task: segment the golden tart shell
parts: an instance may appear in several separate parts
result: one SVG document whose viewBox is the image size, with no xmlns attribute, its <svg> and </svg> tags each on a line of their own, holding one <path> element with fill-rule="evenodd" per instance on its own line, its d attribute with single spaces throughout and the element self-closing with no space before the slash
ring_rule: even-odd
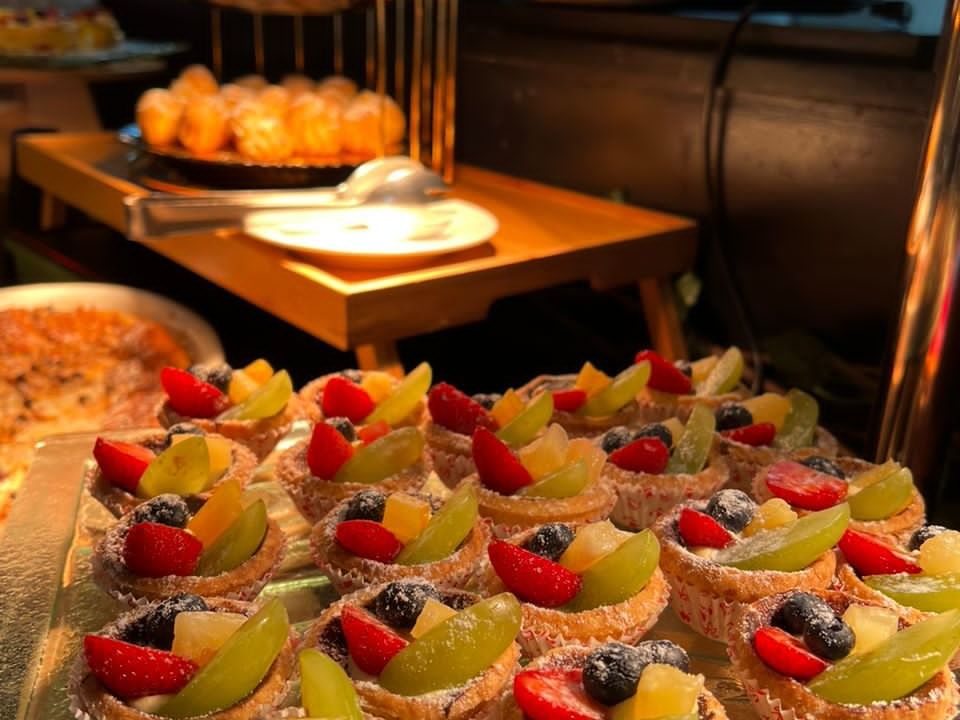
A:
<svg viewBox="0 0 960 720">
<path fill-rule="evenodd" d="M 730 469 L 730 479 L 728 487 L 751 493 L 753 480 L 757 473 L 765 467 L 783 459 L 801 459 L 815 455 L 831 458 L 835 458 L 839 450 L 839 443 L 831 433 L 822 427 L 818 427 L 815 432 L 814 446 L 789 453 L 770 446 L 751 446 L 731 439 L 718 434 L 718 442 L 717 449 L 720 454 L 726 456 Z"/>
<path fill-rule="evenodd" d="M 637 416 L 637 422 L 641 424 L 655 423 L 674 417 L 685 423 L 689 417 L 695 405 L 702 404 L 714 410 L 726 403 L 736 403 L 748 398 L 750 394 L 749 389 L 742 385 L 732 392 L 710 396 L 701 396 L 693 394 L 682 395 L 658 391 L 647 387 L 637 398 L 638 409 Z"/>
<path fill-rule="evenodd" d="M 613 415 L 604 417 L 586 417 L 573 413 L 558 410 L 554 412 L 551 422 L 560 424 L 567 432 L 570 438 L 586 437 L 591 438 L 601 435 L 613 427 L 636 425 L 638 408 L 636 401 L 632 401 Z M 566 383 L 571 389 L 574 385 L 577 375 L 569 374 L 563 375 L 542 375 L 535 378 L 516 391 L 520 396 L 527 399 L 532 398 L 541 387 L 555 383 Z"/>
<path fill-rule="evenodd" d="M 316 423 L 322 421 L 325 417 L 321 409 L 323 392 L 327 382 L 334 377 L 342 377 L 342 373 L 331 373 L 312 380 L 302 387 L 298 394 L 303 406 L 305 415 L 311 422 Z M 421 423 L 424 413 L 425 405 L 422 399 L 407 417 L 396 426 L 417 426 Z M 362 377 L 368 372 L 358 369 L 356 372 Z M 394 386 L 400 384 L 397 379 Z"/>
<path fill-rule="evenodd" d="M 453 487 L 464 478 L 477 472 L 472 455 L 472 437 L 449 430 L 427 419 L 422 427 L 425 440 L 426 451 L 431 467 L 448 487 Z"/>
</svg>

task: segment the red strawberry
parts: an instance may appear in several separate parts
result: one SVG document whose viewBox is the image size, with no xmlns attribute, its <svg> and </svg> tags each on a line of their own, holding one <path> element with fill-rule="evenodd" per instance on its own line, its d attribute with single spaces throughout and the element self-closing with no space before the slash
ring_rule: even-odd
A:
<svg viewBox="0 0 960 720">
<path fill-rule="evenodd" d="M 204 545 L 198 538 L 183 529 L 156 523 L 145 522 L 130 527 L 124 540 L 123 557 L 128 571 L 142 577 L 164 577 L 170 575 L 187 576 L 193 573 Z"/>
<path fill-rule="evenodd" d="M 351 553 L 360 557 L 383 563 L 391 563 L 396 557 L 404 545 L 383 525 L 375 521 L 363 519 L 341 521 L 336 527 L 335 535 L 338 543 Z"/>
<path fill-rule="evenodd" d="M 768 446 L 772 444 L 777 433 L 776 426 L 772 423 L 766 422 L 748 425 L 720 432 L 721 435 L 733 441 L 752 446 Z"/>
<path fill-rule="evenodd" d="M 575 597 L 582 587 L 582 580 L 579 576 L 558 563 L 538 555 L 518 546 L 499 540 L 493 540 L 488 547 L 488 555 L 494 569 L 507 588 L 522 600 L 544 607 L 557 607 L 565 604 Z"/>
<path fill-rule="evenodd" d="M 862 576 L 882 574 L 896 574 L 901 573 L 918 574 L 923 570 L 908 558 L 900 554 L 892 547 L 874 536 L 853 530 L 847 529 L 838 543 L 838 546 L 848 563 Z"/>
<path fill-rule="evenodd" d="M 684 507 L 681 511 L 678 522 L 678 531 L 687 546 L 703 546 L 715 548 L 724 548 L 731 544 L 734 539 L 730 532 L 712 517 L 704 513 L 689 507 Z"/>
<path fill-rule="evenodd" d="M 635 363 L 647 361 L 651 364 L 651 373 L 647 384 L 651 389 L 674 394 L 688 394 L 692 392 L 692 380 L 671 363 L 652 350 L 642 350 L 635 356 Z"/>
<path fill-rule="evenodd" d="M 325 417 L 345 417 L 355 424 L 365 419 L 375 409 L 375 403 L 368 393 L 363 388 L 344 377 L 334 376 L 328 380 L 323 390 L 322 403 L 322 411 Z"/>
<path fill-rule="evenodd" d="M 352 446 L 336 428 L 324 422 L 319 422 L 314 426 L 307 452 L 307 462 L 312 474 L 326 480 L 331 480 L 343 464 L 352 457 L 354 451 Z"/>
<path fill-rule="evenodd" d="M 384 436 L 390 432 L 390 425 L 384 420 L 379 420 L 371 424 L 363 427 L 357 431 L 357 436 L 365 446 Z"/>
<path fill-rule="evenodd" d="M 112 693 L 120 698 L 129 699 L 151 695 L 175 693 L 185 686 L 197 670 L 197 664 L 169 652 L 145 647 L 102 636 L 88 635 L 84 637 L 84 654 L 87 664 L 98 681 Z"/>
<path fill-rule="evenodd" d="M 432 388 L 428 395 L 428 407 L 432 420 L 448 430 L 462 434 L 471 435 L 477 427 L 485 427 L 489 429 L 496 429 L 497 423 L 484 407 L 456 388 L 446 383 L 439 383 Z"/>
<path fill-rule="evenodd" d="M 160 380 L 171 408 L 181 415 L 193 418 L 212 418 L 224 410 L 229 404 L 228 398 L 216 387 L 199 379 L 187 371 L 172 367 L 166 367 L 161 370 Z"/>
<path fill-rule="evenodd" d="M 155 454 L 147 448 L 131 443 L 111 441 L 98 437 L 96 440 L 93 455 L 105 479 L 112 484 L 131 493 L 135 493 L 140 479 L 151 461 L 155 458 Z"/>
<path fill-rule="evenodd" d="M 486 428 L 479 427 L 473 432 L 472 445 L 472 454 L 480 479 L 485 486 L 501 494 L 510 495 L 533 482 L 532 476 L 506 444 L 501 441 L 496 435 Z"/>
<path fill-rule="evenodd" d="M 756 631 L 753 640 L 754 650 L 764 663 L 781 674 L 802 681 L 811 679 L 828 668 L 829 663 L 811 652 L 798 640 L 780 628 L 765 626 Z"/>
<path fill-rule="evenodd" d="M 514 679 L 514 697 L 524 716 L 530 720 L 603 720 L 606 716 L 603 707 L 589 697 L 582 685 L 582 668 L 569 669 L 527 670 L 520 672 Z"/>
<path fill-rule="evenodd" d="M 585 403 L 587 399 L 587 392 L 581 389 L 573 388 L 574 389 L 553 391 L 553 401 L 555 410 L 565 412 L 575 412 L 581 408 Z"/>
<path fill-rule="evenodd" d="M 651 437 L 641 437 L 614 451 L 609 457 L 609 461 L 616 466 L 627 471 L 642 473 L 659 474 L 666 468 L 670 457 L 669 449 L 659 438 Z"/>
<path fill-rule="evenodd" d="M 827 474 L 818 472 L 804 465 L 790 461 L 780 461 L 768 468 L 765 480 L 767 488 L 773 495 L 786 501 L 792 506 L 806 510 L 821 510 L 836 505 L 846 497 L 848 490 L 848 482 Z"/>
<path fill-rule="evenodd" d="M 408 645 L 407 641 L 367 611 L 352 605 L 345 605 L 341 614 L 341 624 L 350 656 L 361 670 L 371 675 L 378 676 L 390 660 Z"/>
</svg>

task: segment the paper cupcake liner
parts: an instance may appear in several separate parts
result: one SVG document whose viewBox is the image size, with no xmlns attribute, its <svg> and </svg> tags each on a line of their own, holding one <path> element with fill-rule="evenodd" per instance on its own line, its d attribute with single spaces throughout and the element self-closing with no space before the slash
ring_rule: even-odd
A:
<svg viewBox="0 0 960 720">
<path fill-rule="evenodd" d="M 695 483 L 685 480 L 684 476 L 668 476 L 639 478 L 636 482 L 613 480 L 617 495 L 617 500 L 609 518 L 618 526 L 635 532 L 651 526 L 660 518 L 667 514 L 679 504 L 687 501 L 706 499 L 726 484 L 727 474 L 725 470 L 716 474 L 716 481 L 711 483 Z"/>
<path fill-rule="evenodd" d="M 740 663 L 731 658 L 731 668 L 734 674 L 740 681 L 743 687 L 744 691 L 755 711 L 762 720 L 814 720 L 808 714 L 798 715 L 793 709 L 784 707 L 779 699 L 771 695 L 769 691 L 761 687 L 756 679 L 752 677 Z"/>
<path fill-rule="evenodd" d="M 453 488 L 464 478 L 476 472 L 476 467 L 471 456 L 442 450 L 428 443 L 426 449 L 426 453 L 431 467 L 448 487 Z"/>
<path fill-rule="evenodd" d="M 347 594 L 372 585 L 378 585 L 391 580 L 391 578 L 375 577 L 371 574 L 367 574 L 354 570 L 343 570 L 326 563 L 320 570 L 327 576 L 335 590 L 341 595 Z M 439 584 L 456 588 L 466 588 L 474 578 L 476 569 L 469 567 L 461 571 L 453 570 L 445 578 L 444 582 Z"/>
<path fill-rule="evenodd" d="M 642 624 L 623 628 L 621 632 L 609 633 L 599 636 L 592 635 L 585 637 L 568 638 L 559 633 L 552 633 L 533 629 L 526 625 L 522 627 L 517 639 L 524 656 L 530 659 L 535 658 L 555 648 L 567 645 L 580 645 L 588 647 L 592 647 L 613 641 L 618 641 L 630 645 L 634 644 L 644 637 L 657 623 L 661 613 L 657 613 L 646 619 Z"/>
<path fill-rule="evenodd" d="M 731 627 L 736 621 L 742 606 L 739 602 L 725 600 L 716 596 L 712 596 L 675 575 L 665 572 L 671 588 L 670 603 L 677 616 L 687 625 L 703 636 L 721 642 L 725 642 Z"/>
</svg>

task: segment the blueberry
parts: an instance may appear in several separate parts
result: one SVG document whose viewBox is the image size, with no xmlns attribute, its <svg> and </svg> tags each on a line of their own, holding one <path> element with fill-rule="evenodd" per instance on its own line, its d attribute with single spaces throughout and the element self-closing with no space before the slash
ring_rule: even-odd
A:
<svg viewBox="0 0 960 720">
<path fill-rule="evenodd" d="M 180 594 L 167 599 L 159 603 L 147 613 L 134 621 L 123 630 L 122 639 L 130 643 L 168 650 L 172 647 L 175 619 L 178 614 L 185 611 L 200 612 L 208 611 L 209 608 L 203 598 L 190 594 Z"/>
<path fill-rule="evenodd" d="M 473 400 L 489 411 L 492 409 L 496 402 L 500 400 L 502 396 L 493 392 L 492 394 L 477 394 L 472 397 Z"/>
<path fill-rule="evenodd" d="M 222 392 L 227 393 L 233 372 L 231 367 L 226 363 L 205 364 L 192 365 L 187 371 L 199 379 L 218 388 Z"/>
<path fill-rule="evenodd" d="M 551 523 L 542 526 L 525 542 L 523 547 L 531 552 L 554 561 L 558 560 L 563 553 L 572 542 L 575 535 L 569 526 L 561 523 Z"/>
<path fill-rule="evenodd" d="M 706 507 L 706 513 L 727 529 L 735 533 L 742 531 L 751 521 L 755 514 L 757 507 L 756 503 L 743 491 L 735 489 L 725 489 L 717 492 L 710 498 Z"/>
<path fill-rule="evenodd" d="M 818 472 L 836 477 L 841 479 L 845 479 L 846 475 L 838 465 L 829 459 L 821 456 L 811 456 L 800 461 L 800 464 L 804 465 Z"/>
<path fill-rule="evenodd" d="M 679 359 L 674 362 L 674 366 L 682 373 L 688 377 L 692 377 L 692 366 L 690 362 L 682 359 Z"/>
<path fill-rule="evenodd" d="M 945 527 L 937 525 L 924 525 L 914 533 L 911 537 L 907 548 L 912 551 L 917 550 L 927 541 L 947 530 Z"/>
<path fill-rule="evenodd" d="M 795 635 L 799 635 L 803 633 L 805 627 L 816 619 L 828 620 L 836 615 L 832 608 L 821 598 L 806 592 L 797 592 L 789 597 L 774 614 L 771 623 Z"/>
<path fill-rule="evenodd" d="M 609 454 L 629 444 L 634 438 L 634 432 L 623 426 L 617 426 L 607 431 L 601 438 L 601 447 L 605 453 Z"/>
<path fill-rule="evenodd" d="M 729 430 L 753 424 L 753 417 L 749 410 L 737 403 L 724 403 L 715 411 L 716 425 L 716 430 L 719 431 Z"/>
<path fill-rule="evenodd" d="M 607 706 L 615 705 L 634 695 L 644 666 L 641 654 L 637 648 L 618 642 L 611 642 L 597 648 L 587 656 L 583 668 L 582 680 L 584 688 L 591 697 Z"/>
<path fill-rule="evenodd" d="M 685 672 L 689 672 L 690 666 L 690 660 L 687 652 L 671 641 L 666 640 L 642 641 L 637 646 L 643 666 L 654 663 L 671 665 Z"/>
<path fill-rule="evenodd" d="M 395 628 L 409 629 L 413 627 L 426 602 L 430 598 L 440 601 L 440 594 L 430 583 L 419 580 L 392 582 L 377 595 L 373 602 L 372 611 L 381 619 Z"/>
<path fill-rule="evenodd" d="M 161 494 L 147 501 L 135 508 L 132 515 L 132 524 L 151 522 L 179 528 L 185 527 L 190 517 L 188 505 L 182 497 L 174 494 Z"/>
<path fill-rule="evenodd" d="M 386 496 L 375 490 L 365 490 L 356 494 L 348 503 L 342 520 L 354 520 L 361 519 L 379 522 L 383 519 L 385 508 Z"/>
<path fill-rule="evenodd" d="M 673 438 L 671 433 L 667 427 L 660 423 L 653 423 L 641 427 L 633 433 L 633 439 L 644 437 L 654 437 L 660 439 L 669 450 L 673 446 Z"/>
<path fill-rule="evenodd" d="M 356 384 L 362 383 L 363 375 L 361 371 L 354 369 L 348 369 L 340 371 L 339 375 L 347 379 Z"/>
<path fill-rule="evenodd" d="M 355 441 L 357 437 L 354 425 L 347 417 L 332 417 L 324 420 L 327 424 L 333 427 L 349 442 Z"/>
<path fill-rule="evenodd" d="M 803 639 L 808 648 L 819 657 L 835 661 L 846 657 L 851 651 L 855 643 L 855 637 L 853 631 L 842 618 L 831 611 L 831 615 L 818 614 L 811 618 L 802 632 Z"/>
</svg>

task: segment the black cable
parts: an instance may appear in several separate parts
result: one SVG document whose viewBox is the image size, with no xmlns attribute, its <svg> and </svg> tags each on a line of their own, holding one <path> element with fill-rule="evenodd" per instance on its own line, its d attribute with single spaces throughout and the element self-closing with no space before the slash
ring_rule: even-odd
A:
<svg viewBox="0 0 960 720">
<path fill-rule="evenodd" d="M 704 178 L 708 196 L 712 247 L 721 279 L 729 294 L 736 322 L 740 327 L 746 346 L 751 356 L 754 373 L 752 388 L 755 395 L 763 386 L 763 363 L 751 321 L 735 278 L 724 242 L 726 226 L 726 207 L 722 169 L 723 125 L 714 133 L 714 122 L 717 91 L 722 88 L 740 33 L 760 6 L 762 0 L 754 0 L 744 8 L 728 33 L 714 62 L 704 99 L 702 124 Z M 718 149 L 714 152 L 714 134 L 719 138 Z"/>
</svg>

